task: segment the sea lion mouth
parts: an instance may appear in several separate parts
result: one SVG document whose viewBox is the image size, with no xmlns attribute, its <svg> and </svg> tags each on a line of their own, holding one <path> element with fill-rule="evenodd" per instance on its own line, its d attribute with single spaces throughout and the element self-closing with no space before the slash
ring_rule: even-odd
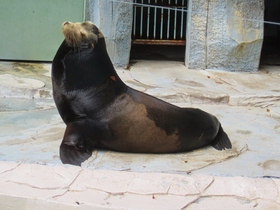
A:
<svg viewBox="0 0 280 210">
<path fill-rule="evenodd" d="M 92 47 L 93 48 L 98 41 L 99 38 L 103 36 L 101 32 L 99 30 L 93 23 L 88 21 L 84 22 L 78 22 L 74 23 L 72 22 L 66 21 L 62 23 L 62 32 L 65 38 L 66 43 L 71 47 L 75 48 L 79 48 L 83 49 Z"/>
</svg>

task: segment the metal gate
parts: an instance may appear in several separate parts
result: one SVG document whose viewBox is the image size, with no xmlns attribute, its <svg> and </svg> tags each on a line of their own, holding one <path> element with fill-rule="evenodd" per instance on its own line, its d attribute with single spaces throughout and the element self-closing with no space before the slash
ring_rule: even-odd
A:
<svg viewBox="0 0 280 210">
<path fill-rule="evenodd" d="M 134 0 L 133 15 L 132 40 L 132 44 L 143 44 L 166 45 L 185 45 L 186 41 L 186 23 L 187 13 L 183 11 L 187 10 L 187 0 Z"/>
</svg>

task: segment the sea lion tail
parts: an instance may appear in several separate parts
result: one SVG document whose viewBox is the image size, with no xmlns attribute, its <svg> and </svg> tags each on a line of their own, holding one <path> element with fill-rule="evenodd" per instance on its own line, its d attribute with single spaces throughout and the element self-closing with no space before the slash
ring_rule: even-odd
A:
<svg viewBox="0 0 280 210">
<path fill-rule="evenodd" d="M 224 131 L 221 125 L 220 124 L 219 130 L 215 138 L 211 144 L 215 149 L 219 150 L 223 150 L 232 148 L 232 145 L 228 136 Z"/>
</svg>

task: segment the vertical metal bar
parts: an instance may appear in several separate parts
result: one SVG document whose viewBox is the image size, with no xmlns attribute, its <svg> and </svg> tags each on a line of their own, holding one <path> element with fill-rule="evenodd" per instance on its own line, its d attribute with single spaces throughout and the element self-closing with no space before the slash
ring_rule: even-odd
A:
<svg viewBox="0 0 280 210">
<path fill-rule="evenodd" d="M 167 41 L 169 39 L 169 35 L 170 25 L 170 9 L 168 9 L 168 16 L 167 29 Z M 168 2 L 168 6 L 170 6 L 170 0 Z"/>
<path fill-rule="evenodd" d="M 181 27 L 180 36 L 181 41 L 183 38 L 183 28 L 184 18 L 183 20 L 184 14 L 184 9 L 183 11 L 184 5 L 184 0 L 182 0 L 181 15 L 181 25 L 180 23 Z"/>
<path fill-rule="evenodd" d="M 160 35 L 160 39 L 162 39 L 163 25 L 163 8 L 161 8 L 161 22 Z M 162 0 L 162 4 L 163 2 L 163 0 Z"/>
<path fill-rule="evenodd" d="M 177 0 L 175 0 L 175 8 L 174 21 L 174 35 L 173 40 L 176 40 L 176 30 L 177 24 L 176 26 L 177 18 Z"/>
<path fill-rule="evenodd" d="M 143 7 L 141 4 L 141 13 L 140 18 L 141 16 L 140 21 L 140 39 L 142 39 L 143 31 Z M 143 4 L 143 0 L 141 0 L 142 5 Z"/>
<path fill-rule="evenodd" d="M 136 5 L 133 6 L 134 11 L 133 26 L 133 37 L 135 40 L 136 36 Z M 134 0 L 134 3 L 138 3 L 136 1 L 138 0 Z"/>
<path fill-rule="evenodd" d="M 150 39 L 149 35 L 149 31 L 150 17 L 150 6 L 148 6 L 148 10 L 147 19 L 147 39 Z M 148 0 L 148 4 L 150 5 L 150 0 Z"/>
<path fill-rule="evenodd" d="M 153 33 L 154 39 L 156 39 L 156 18 L 157 8 L 154 8 L 154 35 Z M 157 0 L 155 0 L 155 4 L 157 4 Z"/>
</svg>

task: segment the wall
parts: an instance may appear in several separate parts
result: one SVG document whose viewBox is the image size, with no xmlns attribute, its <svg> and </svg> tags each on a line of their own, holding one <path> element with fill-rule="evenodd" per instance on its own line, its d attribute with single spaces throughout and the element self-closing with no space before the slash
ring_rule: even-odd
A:
<svg viewBox="0 0 280 210">
<path fill-rule="evenodd" d="M 206 1 L 200 0 L 189 0 L 189 10 L 190 10 L 188 22 L 188 31 L 185 63 L 188 68 L 195 69 L 219 69 L 229 71 L 256 71 L 258 70 L 263 38 L 263 25 L 264 7 L 263 0 L 210 0 Z M 251 21 L 253 20 L 261 20 L 259 21 Z"/>
<path fill-rule="evenodd" d="M 61 29 L 62 23 L 67 20 L 74 22 L 84 20 L 84 8 L 85 10 L 84 0 L 77 1 L 69 0 L 55 0 L 49 1 L 27 0 L 15 0 L 11 1 L 1 1 L 0 8 L 0 24 L 1 28 L 0 51 L 0 59 L 7 60 L 21 60 L 44 61 L 52 61 L 57 50 L 64 38 Z"/>
<path fill-rule="evenodd" d="M 208 1 L 202 0 L 189 0 L 188 3 L 187 29 L 186 47 L 185 64 L 188 68 L 193 69 L 206 69 L 206 60 L 207 56 L 206 52 L 207 35 L 206 33 L 208 17 Z"/>
<path fill-rule="evenodd" d="M 131 45 L 131 34 L 132 26 L 133 8 L 132 4 L 133 0 L 121 0 L 128 3 L 123 3 L 110 1 L 98 0 L 87 0 L 87 19 L 92 21 L 96 25 L 98 26 L 104 35 L 106 40 L 107 50 L 110 57 L 115 67 L 119 67 L 117 66 L 125 67 L 128 65 L 129 61 Z"/>
<path fill-rule="evenodd" d="M 190 0 L 188 2 L 187 38 L 185 61 L 185 65 L 191 69 L 216 69 L 230 71 L 256 71 L 258 70 L 263 40 L 263 27 L 264 5 L 263 0 Z M 121 0 L 127 3 L 114 2 L 107 0 L 87 0 L 87 18 L 95 23 L 105 35 L 108 52 L 114 65 L 124 67 L 128 66 L 131 46 L 131 37 L 133 10 L 132 0 Z"/>
</svg>

